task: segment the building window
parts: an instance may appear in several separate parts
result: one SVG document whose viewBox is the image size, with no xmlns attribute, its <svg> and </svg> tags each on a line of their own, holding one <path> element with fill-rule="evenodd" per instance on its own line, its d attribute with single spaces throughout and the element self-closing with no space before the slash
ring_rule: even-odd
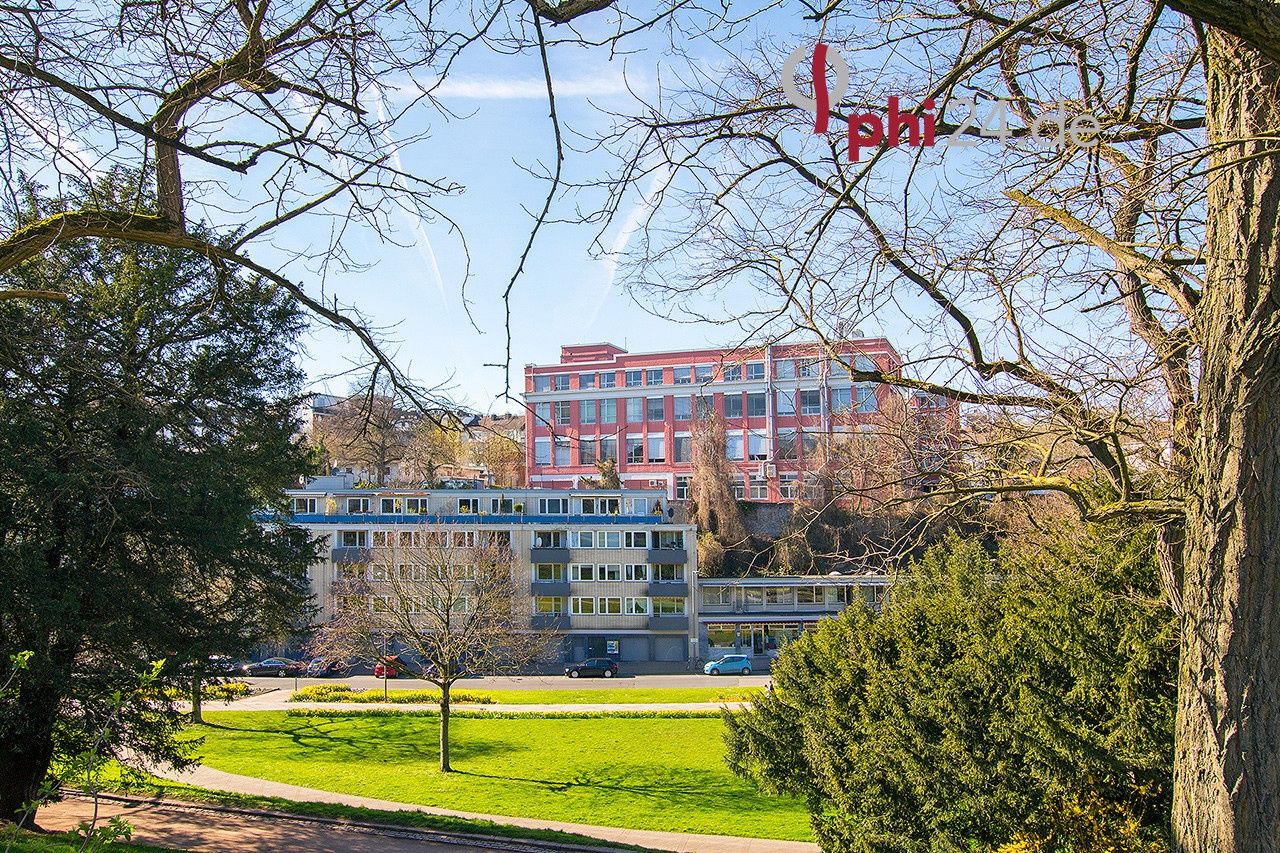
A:
<svg viewBox="0 0 1280 853">
<path fill-rule="evenodd" d="M 776 414 L 783 416 L 794 416 L 796 412 L 795 405 L 795 392 L 783 390 L 776 391 Z"/>
<path fill-rule="evenodd" d="M 766 392 L 746 393 L 746 413 L 748 418 L 765 417 L 766 413 Z"/>
<path fill-rule="evenodd" d="M 317 503 L 315 498 L 293 498 L 293 510 L 294 514 L 315 514 Z"/>
<path fill-rule="evenodd" d="M 707 419 L 712 417 L 715 411 L 713 398 L 704 396 L 699 396 L 695 398 L 695 414 L 698 419 Z"/>
<path fill-rule="evenodd" d="M 876 386 L 873 384 L 862 384 L 857 387 L 857 408 L 859 413 L 874 413 L 878 411 L 878 399 L 876 395 Z"/>
<path fill-rule="evenodd" d="M 722 381 L 730 382 L 731 381 L 741 381 L 743 374 L 742 365 L 738 364 L 724 365 L 722 372 Z"/>
<path fill-rule="evenodd" d="M 368 498 L 348 498 L 346 502 L 348 514 L 360 514 L 369 513 L 370 502 Z"/>
<path fill-rule="evenodd" d="M 490 500 L 491 506 L 490 513 L 497 514 L 512 514 L 514 505 L 514 500 L 498 498 L 494 498 Z"/>
<path fill-rule="evenodd" d="M 752 461 L 765 461 L 768 457 L 768 445 L 767 438 L 763 435 L 752 433 L 748 433 L 748 458 Z"/>
<path fill-rule="evenodd" d="M 784 359 L 775 362 L 775 377 L 779 379 L 788 379 L 795 378 L 796 374 L 794 360 Z"/>
<path fill-rule="evenodd" d="M 691 436 L 683 435 L 674 437 L 673 457 L 673 461 L 677 463 L 692 463 L 693 441 Z"/>
<path fill-rule="evenodd" d="M 537 596 L 534 600 L 534 612 L 539 614 L 558 615 L 564 615 L 566 612 L 566 600 L 562 597 Z"/>
<path fill-rule="evenodd" d="M 538 393 L 551 391 L 551 377 L 547 375 L 536 375 L 533 379 L 533 390 Z"/>
<path fill-rule="evenodd" d="M 763 362 L 749 363 L 745 365 L 745 375 L 747 380 L 764 380 L 766 377 L 765 370 L 765 366 Z"/>
<path fill-rule="evenodd" d="M 664 597 L 655 597 L 651 599 L 653 615 L 657 616 L 672 615 L 685 615 L 686 611 L 686 598 Z"/>
<path fill-rule="evenodd" d="M 686 500 L 690 499 L 690 484 L 691 478 L 687 475 L 675 475 L 675 499 L 680 500 Z"/>
<path fill-rule="evenodd" d="M 698 365 L 694 367 L 694 381 L 699 384 L 704 384 L 713 381 L 714 375 L 714 365 Z"/>
<path fill-rule="evenodd" d="M 754 501 L 763 501 L 768 500 L 768 480 L 753 474 L 750 480 L 750 499 Z"/>
<path fill-rule="evenodd" d="M 797 458 L 797 449 L 796 432 L 793 430 L 779 430 L 777 437 L 777 458 L 785 460 L 793 460 Z"/>
<path fill-rule="evenodd" d="M 598 613 L 604 615 L 622 614 L 622 599 L 619 597 L 602 597 L 598 599 Z"/>
<path fill-rule="evenodd" d="M 733 474 L 732 484 L 733 492 L 736 499 L 741 500 L 745 499 L 745 481 L 743 473 Z"/>
<path fill-rule="evenodd" d="M 649 386 L 658 386 L 663 384 L 663 370 L 660 368 L 656 369 L 649 369 L 645 371 L 645 384 Z"/>
<path fill-rule="evenodd" d="M 648 531 L 626 531 L 624 534 L 624 548 L 646 549 L 648 546 Z"/>
<path fill-rule="evenodd" d="M 566 374 L 553 376 L 553 390 L 560 391 L 565 391 L 570 390 L 570 376 Z"/>
<path fill-rule="evenodd" d="M 779 491 L 780 489 L 780 498 L 784 500 L 794 500 L 798 494 L 798 475 L 794 473 L 784 473 L 780 475 Z"/>
<path fill-rule="evenodd" d="M 799 393 L 799 414 L 804 415 L 817 415 L 821 414 L 821 390 L 813 389 L 815 390 L 801 390 Z"/>
<path fill-rule="evenodd" d="M 593 465 L 597 460 L 597 443 L 595 437 L 585 437 L 579 439 L 579 454 L 580 464 L 585 465 Z"/>
<path fill-rule="evenodd" d="M 627 398 L 626 403 L 627 423 L 641 423 L 644 419 L 644 398 Z"/>
<path fill-rule="evenodd" d="M 701 591 L 701 601 L 704 606 L 726 606 L 732 604 L 732 588 L 723 586 L 716 586 L 714 587 L 703 587 Z"/>
<path fill-rule="evenodd" d="M 361 548 L 366 547 L 366 531 L 342 531 L 339 535 L 339 540 L 343 548 Z"/>
<path fill-rule="evenodd" d="M 604 582 L 614 582 L 621 581 L 622 577 L 622 566 L 619 564 L 600 564 L 598 567 L 598 580 Z"/>
<path fill-rule="evenodd" d="M 646 410 L 647 420 L 651 422 L 662 422 L 665 418 L 665 406 L 663 397 L 651 397 L 647 399 Z"/>
<path fill-rule="evenodd" d="M 603 461 L 607 459 L 612 460 L 616 462 L 618 458 L 617 445 L 617 441 L 616 437 L 606 437 L 600 439 L 599 454 L 599 460 Z"/>
<path fill-rule="evenodd" d="M 831 394 L 831 409 L 832 413 L 846 413 L 852 411 L 852 388 L 832 388 L 830 392 Z"/>
<path fill-rule="evenodd" d="M 594 564 L 570 564 L 570 581 L 591 581 L 595 580 L 595 568 Z"/>
<path fill-rule="evenodd" d="M 617 531 L 605 531 L 601 532 L 597 532 L 597 548 L 616 549 L 621 548 L 621 533 Z"/>
<path fill-rule="evenodd" d="M 799 605 L 821 605 L 823 600 L 821 588 L 810 586 L 803 586 L 796 588 L 796 603 Z"/>
<path fill-rule="evenodd" d="M 381 498 L 381 514 L 400 514 L 402 511 L 402 500 L 399 498 Z"/>
<path fill-rule="evenodd" d="M 595 540 L 593 531 L 588 530 L 586 531 L 570 531 L 568 536 L 569 548 L 593 548 Z"/>
<path fill-rule="evenodd" d="M 686 396 L 678 396 L 673 398 L 673 418 L 677 421 L 687 421 L 692 420 L 693 408 L 693 398 Z"/>
<path fill-rule="evenodd" d="M 743 401 L 741 393 L 733 393 L 724 395 L 724 415 L 726 418 L 737 419 L 742 417 L 743 413 Z"/>
<path fill-rule="evenodd" d="M 593 389 L 596 385 L 596 378 L 595 374 L 579 374 L 579 389 Z"/>
<path fill-rule="evenodd" d="M 744 453 L 743 436 L 739 433 L 726 434 L 726 455 L 729 460 L 736 461 L 742 461 L 744 458 Z"/>
<path fill-rule="evenodd" d="M 649 615 L 651 610 L 649 597 L 627 597 L 624 601 L 624 610 L 627 615 Z"/>
<path fill-rule="evenodd" d="M 692 383 L 692 368 L 688 367 L 675 367 L 673 370 L 673 384 L 679 385 Z"/>
<path fill-rule="evenodd" d="M 665 461 L 665 437 L 660 434 L 652 434 L 647 437 L 648 463 L 659 463 Z"/>
<path fill-rule="evenodd" d="M 624 577 L 626 581 L 641 582 L 647 582 L 649 579 L 649 564 L 627 564 L 624 570 Z"/>
<path fill-rule="evenodd" d="M 553 531 L 537 531 L 534 535 L 534 548 L 561 548 L 565 547 L 566 532 L 561 530 L 555 530 Z M 567 513 L 567 506 L 564 511 Z"/>
<path fill-rule="evenodd" d="M 548 402 L 535 403 L 535 417 L 538 422 L 542 424 L 549 424 L 551 420 L 551 404 Z"/>
<path fill-rule="evenodd" d="M 571 424 L 571 403 L 568 401 L 556 401 L 554 405 L 555 424 L 561 426 Z"/>
<path fill-rule="evenodd" d="M 598 383 L 600 388 L 612 388 L 616 386 L 616 374 L 612 372 L 598 374 Z"/>
<path fill-rule="evenodd" d="M 684 582 L 686 578 L 685 566 L 681 564 L 660 564 L 653 566 L 653 579 L 657 582 Z"/>
<path fill-rule="evenodd" d="M 580 424 L 596 424 L 596 401 L 592 400 L 583 400 L 579 402 L 579 420 Z"/>
<path fill-rule="evenodd" d="M 866 355 L 856 355 L 853 362 L 855 370 L 865 372 L 877 372 L 878 368 L 874 360 L 870 357 Z"/>
<path fill-rule="evenodd" d="M 564 582 L 566 575 L 566 566 L 563 564 L 536 564 L 534 572 L 534 578 L 536 582 Z"/>
<path fill-rule="evenodd" d="M 805 359 L 796 361 L 796 372 L 798 377 L 805 378 L 818 377 L 820 374 L 820 359 Z"/>
<path fill-rule="evenodd" d="M 539 501 L 539 514 L 567 514 L 569 510 L 568 499 L 564 498 L 541 498 Z"/>
<path fill-rule="evenodd" d="M 592 597 L 573 597 L 570 599 L 571 605 L 571 613 L 575 615 L 591 615 L 595 613 L 595 599 Z"/>
<path fill-rule="evenodd" d="M 566 437 L 556 437 L 554 444 L 554 457 L 556 466 L 566 466 L 571 465 L 571 455 L 569 439 Z"/>
<path fill-rule="evenodd" d="M 625 372 L 625 381 L 626 387 L 639 387 L 643 385 L 643 371 L 637 370 L 630 370 Z"/>
<path fill-rule="evenodd" d="M 610 399 L 599 401 L 599 422 L 603 424 L 617 423 L 617 411 L 616 400 Z"/>
<path fill-rule="evenodd" d="M 626 462 L 629 464 L 643 464 L 645 460 L 644 451 L 644 441 L 642 437 L 636 436 L 628 436 L 626 439 Z"/>
<path fill-rule="evenodd" d="M 764 598 L 766 606 L 788 606 L 793 605 L 793 589 L 788 587 L 766 588 Z"/>
<path fill-rule="evenodd" d="M 458 510 L 460 514 L 478 514 L 480 510 L 480 502 L 478 498 L 460 498 Z"/>
</svg>

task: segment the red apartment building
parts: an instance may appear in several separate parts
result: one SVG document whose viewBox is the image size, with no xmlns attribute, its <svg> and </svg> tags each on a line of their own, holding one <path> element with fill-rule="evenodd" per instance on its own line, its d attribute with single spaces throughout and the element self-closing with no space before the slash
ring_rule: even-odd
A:
<svg viewBox="0 0 1280 853">
<path fill-rule="evenodd" d="M 693 422 L 702 406 L 710 406 L 725 419 L 727 454 L 737 471 L 736 489 L 740 498 L 771 502 L 793 500 L 817 482 L 804 476 L 820 465 L 820 438 L 836 433 L 866 431 L 886 404 L 903 397 L 887 385 L 851 382 L 847 367 L 893 373 L 901 369 L 900 355 L 885 338 L 859 338 L 835 346 L 836 360 L 818 344 L 775 344 L 752 348 L 694 350 L 635 354 L 608 343 L 562 346 L 560 363 L 525 366 L 527 483 L 534 488 L 576 488 L 583 477 L 597 476 L 596 460 L 614 458 L 625 488 L 663 488 L 671 498 L 687 499 L 693 458 Z"/>
</svg>

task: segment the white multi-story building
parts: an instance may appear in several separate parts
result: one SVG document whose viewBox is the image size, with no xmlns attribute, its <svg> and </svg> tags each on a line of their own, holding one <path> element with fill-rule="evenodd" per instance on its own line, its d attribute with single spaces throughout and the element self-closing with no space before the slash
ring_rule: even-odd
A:
<svg viewBox="0 0 1280 853">
<path fill-rule="evenodd" d="M 295 523 L 328 540 L 324 561 L 311 568 L 310 581 L 321 621 L 331 617 L 333 586 L 348 572 L 370 566 L 376 548 L 402 533 L 427 526 L 476 531 L 511 545 L 519 592 L 533 628 L 552 629 L 564 634 L 563 654 L 566 661 L 605 656 L 632 662 L 682 662 L 697 654 L 696 603 L 691 593 L 697 576 L 696 527 L 675 521 L 664 492 L 640 490 L 424 490 L 351 488 L 351 478 L 338 476 L 313 479 L 306 488 L 289 491 Z"/>
</svg>

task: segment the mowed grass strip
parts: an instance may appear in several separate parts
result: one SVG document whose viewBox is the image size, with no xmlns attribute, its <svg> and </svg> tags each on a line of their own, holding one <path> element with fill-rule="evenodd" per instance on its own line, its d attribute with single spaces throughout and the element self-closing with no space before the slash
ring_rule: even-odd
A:
<svg viewBox="0 0 1280 853">
<path fill-rule="evenodd" d="M 537 719 L 459 719 L 451 721 L 453 774 L 438 771 L 438 720 L 433 717 L 320 718 L 287 716 L 285 712 L 213 712 L 205 716 L 214 725 L 194 730 L 205 738 L 199 750 L 206 765 L 229 772 L 337 792 L 471 812 L 641 829 L 809 841 L 813 839 L 802 803 L 792 798 L 765 796 L 730 774 L 723 762 L 722 722 L 717 719 Z"/>
<path fill-rule="evenodd" d="M 541 704 L 551 705 L 582 704 L 653 704 L 747 702 L 763 692 L 763 688 L 653 688 L 551 689 L 473 690 L 461 683 L 454 688 L 456 704 L 466 704 L 466 698 L 480 697 L 488 704 L 518 705 Z M 333 685 L 318 685 L 291 694 L 291 701 L 353 701 L 344 695 L 347 685 L 338 683 Z M 390 703 L 438 701 L 438 691 L 400 690 L 391 689 L 386 695 Z M 362 702 L 382 702 L 384 697 L 380 687 L 359 692 Z"/>
</svg>

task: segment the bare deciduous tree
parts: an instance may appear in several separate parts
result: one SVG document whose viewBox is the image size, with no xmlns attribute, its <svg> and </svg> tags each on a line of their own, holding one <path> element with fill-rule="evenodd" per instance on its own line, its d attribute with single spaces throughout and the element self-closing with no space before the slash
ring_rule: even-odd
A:
<svg viewBox="0 0 1280 853">
<path fill-rule="evenodd" d="M 319 629 L 312 644 L 313 653 L 329 658 L 380 662 L 391 648 L 402 646 L 409 655 L 410 674 L 435 684 L 441 690 L 439 740 L 440 771 L 450 772 L 449 733 L 450 695 L 454 683 L 474 672 L 519 671 L 550 658 L 557 636 L 531 627 L 531 613 L 519 605 L 524 599 L 517 589 L 510 543 L 492 531 L 424 525 L 422 530 L 401 530 L 375 535 L 370 564 L 357 567 L 333 590 L 333 619 Z"/>
<path fill-rule="evenodd" d="M 691 314 L 781 338 L 799 331 L 835 343 L 851 325 L 890 313 L 910 321 L 927 347 L 898 374 L 854 370 L 854 381 L 884 382 L 977 405 L 1011 431 L 997 443 L 1035 464 L 1006 468 L 995 480 L 951 483 L 959 494 L 1047 491 L 1063 494 L 1088 520 L 1138 515 L 1160 524 L 1159 550 L 1169 601 L 1183 619 L 1173 838 L 1178 851 L 1275 850 L 1280 839 L 1280 637 L 1274 579 L 1280 572 L 1280 434 L 1272 412 L 1280 402 L 1280 303 L 1273 298 L 1280 258 L 1280 5 L 1269 0 L 1070 0 L 901 3 L 851 1 L 815 10 L 812 31 L 786 45 L 773 38 L 726 57 L 725 67 L 697 66 L 609 141 L 625 154 L 614 203 L 639 181 L 656 183 L 647 231 L 630 265 L 633 291 L 665 314 L 682 302 Z M 936 148 L 867 143 L 851 158 L 843 134 L 814 134 L 814 114 L 787 102 L 777 73 L 791 47 L 822 34 L 852 68 L 847 96 L 830 106 L 830 117 L 869 139 L 893 95 L 918 119 L 928 98 L 936 108 Z M 1101 128 L 1077 140 L 1051 131 L 1087 113 Z M 999 131 L 999 109 L 1009 118 L 1007 134 L 984 140 L 983 123 Z M 708 305 L 748 306 L 727 316 L 709 314 Z M 725 299 L 726 287 L 752 290 L 745 299 Z"/>
</svg>

